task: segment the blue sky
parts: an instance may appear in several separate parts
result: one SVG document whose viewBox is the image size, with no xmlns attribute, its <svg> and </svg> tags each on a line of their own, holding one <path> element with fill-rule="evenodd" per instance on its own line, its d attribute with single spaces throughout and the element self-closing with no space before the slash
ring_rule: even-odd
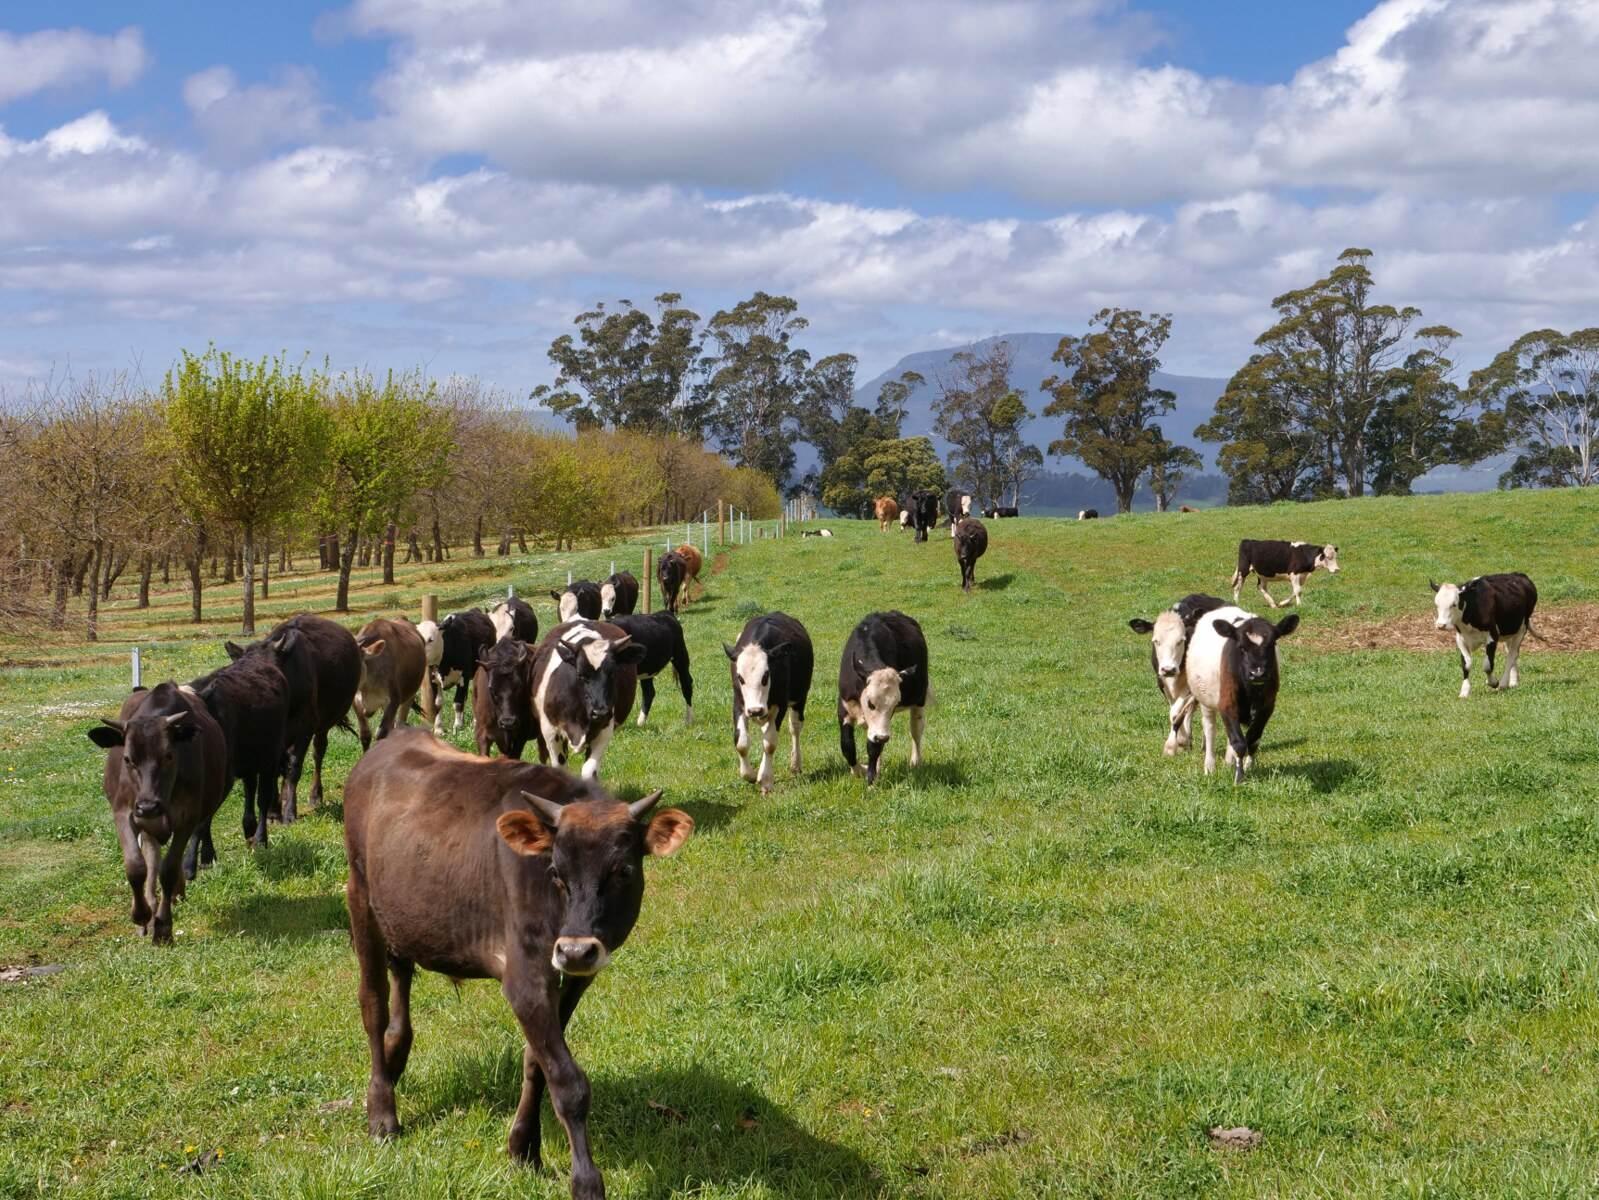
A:
<svg viewBox="0 0 1599 1200">
<path fill-rule="evenodd" d="M 1599 11 L 1554 0 L 1387 0 L 1383 4 L 1068 0 L 688 0 L 668 8 L 645 0 L 358 0 L 344 4 L 291 0 L 275 5 L 9 4 L 0 18 L 0 348 L 0 388 L 71 369 L 162 371 L 179 348 L 214 341 L 247 351 L 304 350 L 342 364 L 472 373 L 518 396 L 550 374 L 543 347 L 593 300 L 680 290 L 705 314 L 758 288 L 794 294 L 811 320 L 813 350 L 859 354 L 864 378 L 912 351 L 1016 329 L 1073 330 L 1107 303 L 1173 312 L 1168 368 L 1225 376 L 1268 321 L 1270 296 L 1312 280 L 1346 244 L 1370 245 L 1384 292 L 1462 330 L 1461 358 L 1474 366 L 1528 328 L 1590 324 L 1596 238 Z"/>
</svg>

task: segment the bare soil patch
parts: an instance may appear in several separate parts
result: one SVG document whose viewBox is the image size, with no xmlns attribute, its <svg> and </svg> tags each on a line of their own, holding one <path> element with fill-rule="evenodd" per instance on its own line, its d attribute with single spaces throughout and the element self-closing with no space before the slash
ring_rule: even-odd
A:
<svg viewBox="0 0 1599 1200">
<path fill-rule="evenodd" d="M 1324 650 L 1395 649 L 1430 652 L 1454 648 L 1453 634 L 1435 628 L 1431 611 L 1422 611 L 1380 622 L 1348 621 L 1329 627 L 1306 623 L 1300 632 L 1307 643 Z M 1523 648 L 1533 650 L 1599 652 L 1599 604 L 1588 603 L 1536 609 L 1532 624 L 1535 633 Z"/>
</svg>

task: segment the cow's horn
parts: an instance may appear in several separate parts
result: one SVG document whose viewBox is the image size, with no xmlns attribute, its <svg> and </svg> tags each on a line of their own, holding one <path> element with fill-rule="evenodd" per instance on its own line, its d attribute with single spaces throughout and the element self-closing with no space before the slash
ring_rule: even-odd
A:
<svg viewBox="0 0 1599 1200">
<path fill-rule="evenodd" d="M 536 812 L 551 826 L 558 826 L 564 806 L 536 794 L 523 790 L 521 794 L 533 807 Z"/>
<path fill-rule="evenodd" d="M 657 789 L 637 801 L 631 802 L 628 806 L 631 817 L 636 820 L 642 818 L 656 805 L 663 795 L 663 790 Z"/>
</svg>

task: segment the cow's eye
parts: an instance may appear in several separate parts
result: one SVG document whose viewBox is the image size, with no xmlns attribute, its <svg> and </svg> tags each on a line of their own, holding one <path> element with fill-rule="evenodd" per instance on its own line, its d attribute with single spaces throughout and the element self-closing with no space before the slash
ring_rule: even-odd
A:
<svg viewBox="0 0 1599 1200">
<path fill-rule="evenodd" d="M 767 685 L 769 681 L 769 671 L 764 671 L 761 681 L 763 686 Z"/>
<path fill-rule="evenodd" d="M 552 865 L 550 873 L 553 882 L 558 892 L 564 897 L 567 893 L 568 889 L 564 880 Z"/>
<path fill-rule="evenodd" d="M 874 711 L 876 710 L 876 706 L 874 702 L 869 700 L 865 703 L 868 709 Z"/>
</svg>

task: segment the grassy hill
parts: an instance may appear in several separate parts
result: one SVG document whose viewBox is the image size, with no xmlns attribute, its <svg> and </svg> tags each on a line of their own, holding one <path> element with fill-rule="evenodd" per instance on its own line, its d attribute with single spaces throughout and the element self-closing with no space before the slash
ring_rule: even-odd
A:
<svg viewBox="0 0 1599 1200">
<path fill-rule="evenodd" d="M 761 542 L 731 550 L 684 618 L 697 672 L 696 725 L 685 729 L 676 690 L 662 687 L 650 728 L 621 732 L 606 757 L 606 781 L 629 796 L 659 785 L 699 822 L 679 857 L 652 865 L 640 927 L 577 1013 L 570 1042 L 594 1084 L 594 1150 L 613 1197 L 1485 1195 L 1580 1196 L 1599 1188 L 1599 755 L 1593 701 L 1599 657 L 1599 497 L 1561 492 L 1384 500 L 1103 520 L 994 522 L 975 593 L 963 596 L 948 538 L 921 545 L 869 523 L 831 522 L 836 538 Z M 389 1147 L 369 1144 L 361 1108 L 367 1069 L 345 923 L 338 795 L 356 743 L 334 736 L 331 801 L 251 857 L 240 841 L 236 795 L 218 818 L 220 860 L 177 910 L 178 945 L 159 953 L 130 934 L 125 883 L 99 784 L 101 756 L 81 734 L 126 691 L 124 653 L 67 646 L 28 651 L 41 666 L 0 670 L 0 963 L 64 963 L 59 975 L 0 987 L 0 1195 L 302 1196 L 567 1194 L 565 1135 L 545 1119 L 546 1176 L 523 1176 L 502 1151 L 520 1077 L 520 1037 L 496 988 L 423 977 L 415 991 L 416 1048 L 398 1098 L 405 1136 Z M 1162 758 L 1163 713 L 1142 640 L 1125 626 L 1191 590 L 1223 590 L 1240 535 L 1336 541 L 1344 571 L 1307 585 L 1301 630 L 1282 644 L 1283 692 L 1253 777 L 1201 776 L 1198 754 Z M 910 773 L 903 717 L 874 790 L 842 772 L 833 714 L 836 656 L 855 619 L 889 606 L 919 617 L 932 647 L 927 765 Z M 818 650 L 803 774 L 764 799 L 736 777 L 722 641 L 770 607 L 806 621 Z M 1542 597 L 1518 691 L 1456 699 L 1460 674 L 1450 638 L 1431 630 L 1426 578 L 1527 570 Z M 504 591 L 503 562 L 410 569 L 397 587 L 357 593 L 372 610 L 414 607 L 428 589 L 449 604 Z M 187 678 L 222 661 L 219 642 L 118 612 L 112 631 L 163 638 L 155 676 Z M 516 566 L 513 583 L 600 572 L 623 553 L 601 550 Z M 1253 1153 L 1212 1149 L 1206 1129 L 1247 1124 L 1265 1137 Z M 225 1156 L 200 1179 L 174 1174 L 186 1158 L 219 1147 Z"/>
</svg>

